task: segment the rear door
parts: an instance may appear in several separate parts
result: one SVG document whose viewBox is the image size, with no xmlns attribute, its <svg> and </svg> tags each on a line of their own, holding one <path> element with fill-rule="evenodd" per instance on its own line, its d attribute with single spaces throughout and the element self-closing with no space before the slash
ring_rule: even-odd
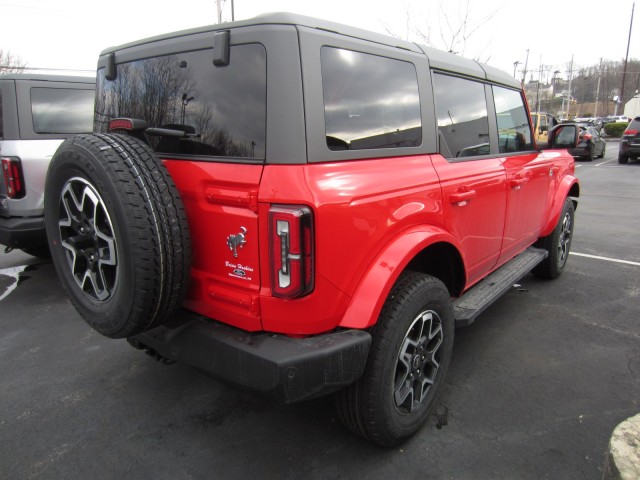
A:
<svg viewBox="0 0 640 480">
<path fill-rule="evenodd" d="M 486 99 L 490 86 L 478 81 L 435 72 L 433 76 L 434 94 L 438 127 L 440 156 L 434 156 L 433 164 L 440 178 L 442 187 L 444 216 L 447 229 L 459 239 L 468 275 L 467 287 L 473 284 L 493 269 L 499 259 L 506 212 L 506 179 L 504 167 L 500 159 L 491 154 L 489 112 Z"/>
</svg>

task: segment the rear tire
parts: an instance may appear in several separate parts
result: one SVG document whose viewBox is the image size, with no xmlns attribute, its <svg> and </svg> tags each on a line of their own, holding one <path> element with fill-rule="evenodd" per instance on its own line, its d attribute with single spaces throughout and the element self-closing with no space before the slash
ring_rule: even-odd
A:
<svg viewBox="0 0 640 480">
<path fill-rule="evenodd" d="M 575 215 L 575 211 L 573 201 L 568 196 L 565 200 L 557 225 L 549 236 L 541 238 L 536 242 L 535 246 L 548 251 L 548 256 L 532 270 L 533 274 L 541 278 L 554 279 L 558 277 L 563 271 L 569 256 L 573 232 L 573 227 Z"/>
<path fill-rule="evenodd" d="M 53 263 L 63 286 L 77 310 L 89 325 L 107 337 L 122 338 L 134 335 L 162 324 L 181 303 L 186 292 L 190 267 L 190 241 L 186 216 L 177 190 L 161 161 L 149 147 L 134 138 L 122 135 L 91 134 L 75 136 L 67 140 L 59 147 L 49 167 L 45 189 L 45 221 Z"/>
<path fill-rule="evenodd" d="M 433 277 L 415 272 L 404 272 L 388 296 L 377 323 L 372 332 L 373 339 L 365 372 L 359 381 L 335 395 L 335 402 L 339 418 L 352 431 L 379 445 L 390 446 L 399 444 L 418 431 L 427 419 L 437 400 L 450 362 L 454 336 L 454 318 L 449 292 L 441 281 Z"/>
<path fill-rule="evenodd" d="M 621 164 L 627 164 L 629 160 L 629 157 L 621 154 L 619 154 L 618 159 L 618 163 Z"/>
</svg>

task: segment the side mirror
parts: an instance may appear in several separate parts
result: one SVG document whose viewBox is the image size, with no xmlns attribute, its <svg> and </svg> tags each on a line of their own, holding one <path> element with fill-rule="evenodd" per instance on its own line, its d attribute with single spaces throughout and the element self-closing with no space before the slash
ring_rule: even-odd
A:
<svg viewBox="0 0 640 480">
<path fill-rule="evenodd" d="M 574 124 L 559 124 L 551 129 L 548 134 L 548 143 L 539 145 L 540 149 L 572 149 L 577 146 L 579 139 L 579 127 Z"/>
</svg>

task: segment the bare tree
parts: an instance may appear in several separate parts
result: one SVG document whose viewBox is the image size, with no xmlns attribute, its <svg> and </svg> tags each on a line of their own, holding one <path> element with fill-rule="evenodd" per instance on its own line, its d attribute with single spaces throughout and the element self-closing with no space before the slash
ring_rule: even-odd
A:
<svg viewBox="0 0 640 480">
<path fill-rule="evenodd" d="M 407 4 L 404 4 L 406 15 L 407 31 L 404 38 L 408 39 L 412 36 L 416 37 L 422 42 L 431 47 L 443 49 L 449 52 L 464 55 L 470 38 L 481 28 L 487 25 L 490 20 L 498 13 L 499 9 L 489 12 L 482 16 L 473 15 L 470 9 L 470 0 L 463 0 L 456 2 L 439 0 L 434 14 L 428 15 L 423 19 L 413 20 L 416 16 Z M 398 38 L 403 38 L 386 26 L 387 33 Z M 474 59 L 479 60 L 484 48 L 474 53 Z M 487 63 L 489 57 L 481 59 Z"/>
<path fill-rule="evenodd" d="M 14 73 L 23 71 L 27 64 L 23 62 L 20 57 L 13 55 L 8 49 L 5 53 L 4 49 L 0 48 L 0 74 Z"/>
</svg>

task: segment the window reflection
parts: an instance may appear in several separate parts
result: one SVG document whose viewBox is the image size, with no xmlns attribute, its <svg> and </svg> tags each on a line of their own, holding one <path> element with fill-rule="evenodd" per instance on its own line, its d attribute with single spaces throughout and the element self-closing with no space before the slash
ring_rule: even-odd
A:
<svg viewBox="0 0 640 480">
<path fill-rule="evenodd" d="M 4 137 L 3 128 L 3 118 L 4 116 L 2 102 L 2 92 L 0 89 L 0 138 L 2 138 Z"/>
<path fill-rule="evenodd" d="M 103 71 L 99 72 L 95 131 L 106 131 L 109 120 L 119 117 L 144 119 L 149 127 L 173 130 L 186 133 L 183 137 L 168 135 L 147 135 L 147 139 L 153 148 L 160 153 L 259 158 L 265 158 L 266 124 L 266 53 L 264 47 L 258 44 L 231 46 L 229 66 L 217 68 L 212 65 L 212 50 L 195 51 L 142 60 L 118 65 L 118 77 L 111 82 L 105 80 Z"/>
<path fill-rule="evenodd" d="M 419 95 L 415 68 L 411 63 L 363 53 L 330 47 L 323 47 L 321 53 L 323 89 L 327 146 L 332 150 L 352 150 L 419 146 L 422 141 Z"/>
<path fill-rule="evenodd" d="M 439 138 L 439 150 L 442 155 L 447 158 L 466 157 L 480 155 L 488 155 L 490 151 L 488 117 L 484 84 L 466 79 L 435 73 L 434 78 L 434 90 Z"/>
<path fill-rule="evenodd" d="M 67 134 L 88 133 L 92 131 L 94 99 L 94 91 L 85 89 L 38 88 L 31 88 L 31 103 L 33 127 L 34 132 L 40 134 Z"/>
<path fill-rule="evenodd" d="M 532 145 L 531 138 L 532 138 L 528 116 L 524 106 L 521 94 L 517 91 L 495 86 L 493 86 L 493 91 L 497 117 L 499 148 L 499 153 L 506 153 L 532 150 Z"/>
</svg>

